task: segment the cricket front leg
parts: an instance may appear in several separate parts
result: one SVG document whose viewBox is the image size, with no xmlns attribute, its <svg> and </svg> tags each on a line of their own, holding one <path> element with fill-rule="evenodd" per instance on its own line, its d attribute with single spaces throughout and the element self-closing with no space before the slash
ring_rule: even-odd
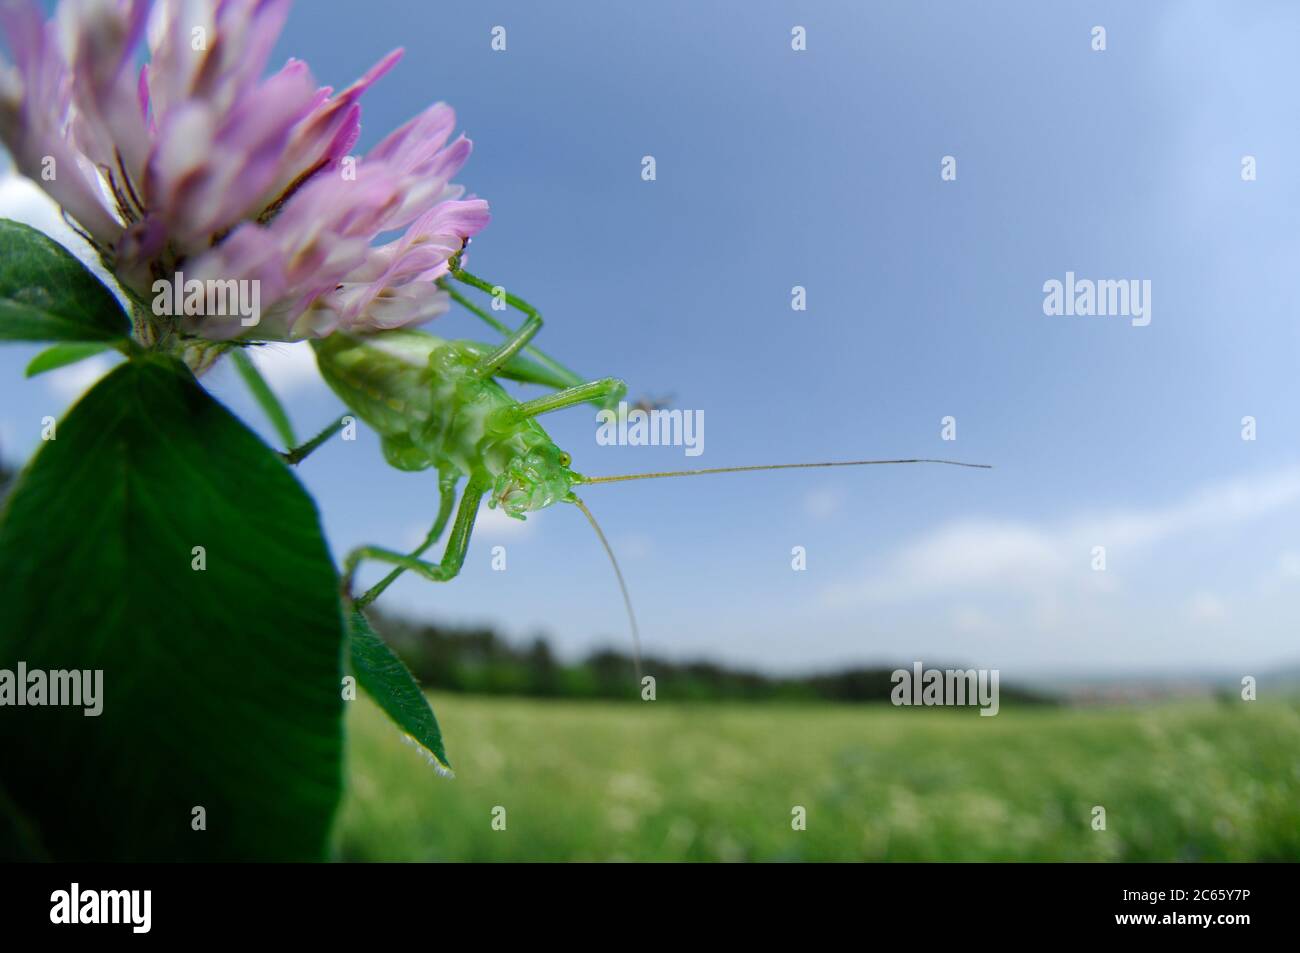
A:
<svg viewBox="0 0 1300 953">
<path fill-rule="evenodd" d="M 433 563 L 392 550 L 374 546 L 363 546 L 351 552 L 345 560 L 342 584 L 345 594 L 349 594 L 357 567 L 365 560 L 382 562 L 411 571 L 431 581 L 442 582 L 455 578 L 463 566 L 481 498 L 489 490 L 489 480 L 480 475 L 471 478 L 463 493 L 450 536 L 441 561 Z M 379 594 L 373 589 L 354 600 L 354 607 L 361 610 Z"/>
<path fill-rule="evenodd" d="M 525 315 L 526 321 L 517 331 L 513 331 L 455 292 L 444 278 L 439 282 L 455 299 L 508 338 L 501 346 L 481 360 L 475 371 L 483 378 L 500 373 L 510 361 L 523 351 L 554 376 L 554 380 L 570 388 L 581 385 L 584 379 L 531 344 L 543 325 L 542 315 L 535 307 L 513 294 L 503 293 L 505 303 Z M 469 286 L 493 295 L 505 290 L 460 268 L 458 257 L 450 262 L 450 277 Z M 612 405 L 591 399 L 597 407 L 606 408 Z"/>
<path fill-rule="evenodd" d="M 506 421 L 515 422 L 549 413 L 586 402 L 592 402 L 603 406 L 612 401 L 616 403 L 626 395 L 627 389 L 624 381 L 614 378 L 605 378 L 584 383 L 547 395 L 517 404 L 501 412 Z"/>
<path fill-rule="evenodd" d="M 546 373 L 545 379 L 530 380 L 530 382 L 561 388 L 581 383 L 583 378 L 529 342 L 522 350 L 537 363 Z M 451 286 L 450 279 L 445 277 L 438 280 L 438 285 L 449 294 L 452 299 L 507 339 L 512 338 L 517 332 Z M 474 287 L 495 290 L 489 283 L 458 269 L 454 274 L 461 281 Z M 525 316 L 530 316 L 535 310 L 530 307 Z"/>
</svg>

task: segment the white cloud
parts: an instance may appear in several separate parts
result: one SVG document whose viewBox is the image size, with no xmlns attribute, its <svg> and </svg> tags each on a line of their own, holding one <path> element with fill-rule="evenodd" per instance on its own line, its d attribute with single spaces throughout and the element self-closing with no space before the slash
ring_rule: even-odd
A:
<svg viewBox="0 0 1300 953">
<path fill-rule="evenodd" d="M 1281 591 L 1295 591 L 1300 584 L 1300 551 L 1288 550 L 1279 554 L 1274 565 L 1263 574 L 1259 583 L 1260 590 L 1264 593 L 1269 594 Z"/>
<path fill-rule="evenodd" d="M 34 181 L 8 170 L 0 172 L 0 217 L 7 218 L 26 224 L 41 231 L 59 243 L 91 269 L 109 288 L 118 293 L 116 285 L 102 265 L 93 247 L 71 228 L 63 218 L 60 207 Z"/>
<path fill-rule="evenodd" d="M 803 502 L 805 512 L 814 519 L 823 520 L 835 515 L 842 507 L 846 499 L 846 495 L 841 489 L 824 487 L 811 490 L 805 496 Z"/>
<path fill-rule="evenodd" d="M 539 514 L 532 512 L 524 522 L 507 516 L 500 507 L 489 508 L 486 496 L 480 506 L 476 519 L 474 533 L 476 539 L 495 540 L 526 537 L 532 535 Z M 411 527 L 405 538 L 404 547 L 409 550 L 419 545 L 424 539 L 431 525 L 427 524 Z"/>
<path fill-rule="evenodd" d="M 278 397 L 283 399 L 302 393 L 314 391 L 323 391 L 326 386 L 320 376 L 313 351 L 310 344 L 305 341 L 291 344 L 269 344 L 248 349 L 251 359 Z"/>
<path fill-rule="evenodd" d="M 1226 607 L 1221 599 L 1213 593 L 1205 592 L 1198 592 L 1190 600 L 1185 613 L 1188 620 L 1195 624 L 1212 624 L 1224 621 L 1227 615 Z"/>
<path fill-rule="evenodd" d="M 117 362 L 109 356 L 100 354 L 47 373 L 41 377 L 47 386 L 57 397 L 66 402 L 70 402 L 80 397 L 95 383 L 112 369 Z"/>
<path fill-rule="evenodd" d="M 973 606 L 958 606 L 951 614 L 950 621 L 953 629 L 958 632 L 974 635 L 982 635 L 993 631 L 995 627 L 993 620 L 982 610 Z"/>
<path fill-rule="evenodd" d="M 642 534 L 629 534 L 618 539 L 614 546 L 616 554 L 622 559 L 632 560 L 645 558 L 654 552 L 654 543 L 650 537 Z"/>
<path fill-rule="evenodd" d="M 489 508 L 486 496 L 479 510 L 475 525 L 475 534 L 491 539 L 532 535 L 539 513 L 529 513 L 527 520 L 522 521 L 508 516 L 501 507 Z"/>
<path fill-rule="evenodd" d="M 1033 593 L 1041 596 L 1068 579 L 1094 593 L 1113 591 L 1119 583 L 1113 577 L 1117 558 L 1122 561 L 1132 550 L 1147 547 L 1186 533 L 1242 523 L 1300 502 L 1300 469 L 1294 467 L 1259 476 L 1205 485 L 1171 504 L 1143 509 L 1121 509 L 1099 514 L 1080 514 L 1055 524 L 995 519 L 967 519 L 946 524 L 897 550 L 882 568 L 831 586 L 823 594 L 829 605 L 880 604 L 962 593 Z M 1106 546 L 1108 572 L 1091 572 L 1092 547 Z"/>
<path fill-rule="evenodd" d="M 75 252 L 87 254 L 93 258 L 93 249 L 74 231 L 64 221 L 59 207 L 35 182 L 10 171 L 0 174 L 0 216 L 27 224 L 42 231 Z"/>
</svg>

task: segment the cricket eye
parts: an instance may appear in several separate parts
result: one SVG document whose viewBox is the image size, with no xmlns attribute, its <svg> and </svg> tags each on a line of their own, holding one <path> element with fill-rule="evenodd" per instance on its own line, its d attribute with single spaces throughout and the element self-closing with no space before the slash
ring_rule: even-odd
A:
<svg viewBox="0 0 1300 953">
<path fill-rule="evenodd" d="M 561 452 L 559 459 L 560 466 L 567 468 L 571 465 L 571 456 L 566 452 Z"/>
</svg>

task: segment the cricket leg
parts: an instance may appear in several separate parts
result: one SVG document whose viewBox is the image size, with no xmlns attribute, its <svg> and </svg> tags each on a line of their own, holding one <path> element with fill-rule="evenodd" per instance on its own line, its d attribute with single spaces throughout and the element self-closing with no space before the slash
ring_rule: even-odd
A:
<svg viewBox="0 0 1300 953">
<path fill-rule="evenodd" d="M 280 455 L 288 464 L 295 465 L 300 462 L 321 446 L 330 438 L 344 428 L 349 415 L 343 415 L 306 443 L 280 454 Z"/>
<path fill-rule="evenodd" d="M 343 585 L 345 593 L 350 592 L 353 577 L 359 564 L 366 560 L 383 562 L 412 571 L 431 581 L 441 582 L 453 579 L 460 571 L 463 565 L 481 499 L 489 487 L 489 480 L 481 475 L 470 478 L 462 496 L 450 536 L 441 561 L 435 564 L 391 550 L 372 546 L 363 546 L 350 553 L 344 563 Z M 368 593 L 353 602 L 356 609 L 364 608 L 374 598 Z"/>
<path fill-rule="evenodd" d="M 525 302 L 508 294 L 505 299 L 527 315 L 523 325 L 516 331 L 501 345 L 478 362 L 474 371 L 481 378 L 494 377 L 498 370 L 528 345 L 540 330 L 544 323 L 541 314 Z"/>
<path fill-rule="evenodd" d="M 529 356 L 571 387 L 581 385 L 582 378 L 532 345 L 532 340 L 542 328 L 542 314 L 522 298 L 506 293 L 506 304 L 525 315 L 524 324 L 499 348 L 479 363 L 477 372 L 486 378 L 494 375 L 505 364 L 522 351 L 528 352 Z M 451 277 L 488 294 L 494 294 L 498 287 L 461 268 L 459 259 L 451 259 Z M 453 298 L 504 334 L 510 333 L 505 325 L 452 290 L 442 282 Z M 613 407 L 615 402 L 602 403 L 594 399 L 595 406 L 603 408 Z"/>
<path fill-rule="evenodd" d="M 555 362 L 542 352 L 531 347 L 530 343 L 540 330 L 543 324 L 542 316 L 532 305 L 517 296 L 505 293 L 505 302 L 526 316 L 525 323 L 499 348 L 482 359 L 475 369 L 481 378 L 494 376 L 510 361 L 526 349 L 531 356 L 549 370 L 556 373 L 571 387 L 581 385 L 582 378 Z M 450 274 L 454 278 L 490 294 L 496 290 L 490 283 L 459 268 L 459 261 L 453 260 Z M 480 316 L 485 317 L 496 326 L 504 330 L 503 325 L 481 312 Z M 605 408 L 612 405 L 592 400 L 599 407 Z"/>
<path fill-rule="evenodd" d="M 438 515 L 432 527 L 420 546 L 408 555 L 408 558 L 416 559 L 423 555 L 441 536 L 455 505 L 456 485 L 459 478 L 455 471 L 448 469 L 440 473 L 440 503 Z M 358 605 L 369 605 L 405 572 L 405 567 L 399 566 L 357 600 Z"/>
<path fill-rule="evenodd" d="M 517 404 L 501 412 L 509 422 L 515 422 L 590 401 L 602 403 L 617 401 L 626 395 L 626 386 L 623 381 L 615 378 L 606 378 L 588 382 Z"/>
<path fill-rule="evenodd" d="M 572 386 L 582 382 L 583 378 L 533 345 L 528 344 L 523 349 L 546 373 L 537 375 L 540 379 L 531 382 L 560 387 Z M 438 279 L 439 286 L 448 292 L 452 299 L 506 338 L 511 337 L 517 332 L 455 289 L 446 278 Z M 459 270 L 455 276 L 460 280 L 479 288 L 485 288 L 490 294 L 494 289 L 489 283 Z"/>
</svg>

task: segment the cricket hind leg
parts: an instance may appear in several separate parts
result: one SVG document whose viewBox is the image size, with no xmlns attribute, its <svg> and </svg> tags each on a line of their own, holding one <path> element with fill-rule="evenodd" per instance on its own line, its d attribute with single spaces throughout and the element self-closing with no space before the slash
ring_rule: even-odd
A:
<svg viewBox="0 0 1300 953">
<path fill-rule="evenodd" d="M 454 470 L 444 469 L 440 474 L 440 501 L 438 514 L 433 525 L 420 546 L 408 554 L 408 558 L 418 559 L 441 537 L 455 505 L 457 483 L 460 477 Z M 405 567 L 399 566 L 357 600 L 358 605 L 369 605 L 406 571 Z"/>
<path fill-rule="evenodd" d="M 464 491 L 442 559 L 437 563 L 430 563 L 418 557 L 375 546 L 364 546 L 351 551 L 344 563 L 343 585 L 345 594 L 351 592 L 353 578 L 360 563 L 367 560 L 386 563 L 414 572 L 430 581 L 443 582 L 455 578 L 463 566 L 481 498 L 489 490 L 489 481 L 485 476 L 477 475 L 470 479 Z M 354 606 L 359 609 L 369 604 L 377 595 L 373 589 L 354 601 Z"/>
</svg>

